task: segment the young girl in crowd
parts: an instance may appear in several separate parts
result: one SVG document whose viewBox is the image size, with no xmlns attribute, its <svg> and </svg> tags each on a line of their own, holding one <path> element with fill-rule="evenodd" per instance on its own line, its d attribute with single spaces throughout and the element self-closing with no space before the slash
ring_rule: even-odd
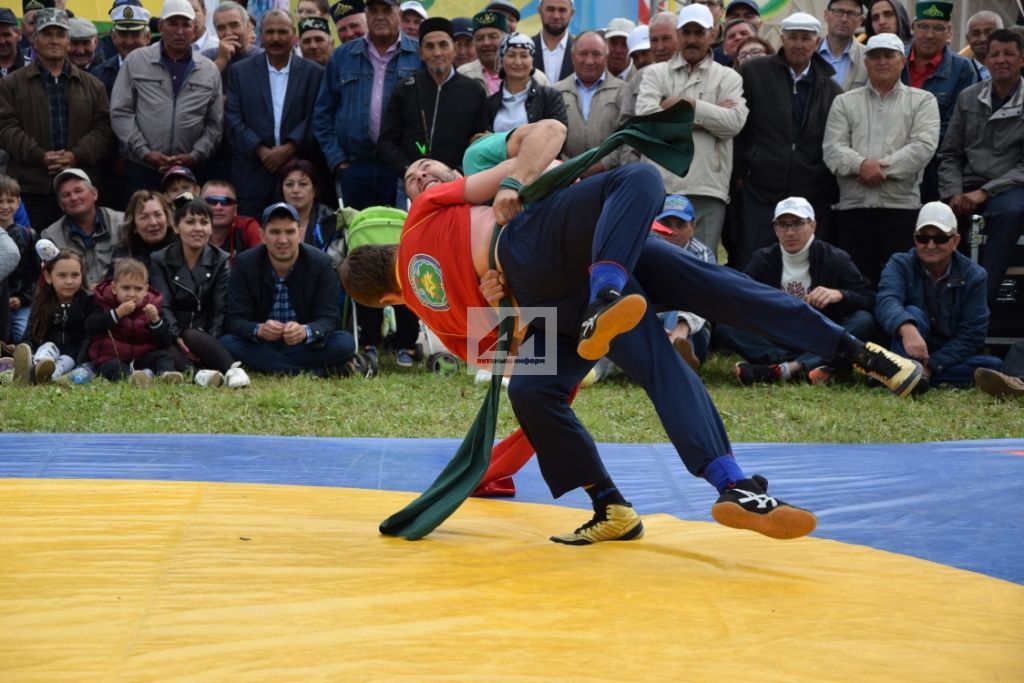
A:
<svg viewBox="0 0 1024 683">
<path fill-rule="evenodd" d="M 163 316 L 176 343 L 170 349 L 179 370 L 194 369 L 196 362 L 204 368 L 195 374 L 195 382 L 202 386 L 219 386 L 225 383 L 232 388 L 247 386 L 250 379 L 217 338 L 221 333 L 228 282 L 228 254 L 209 244 L 212 231 L 212 211 L 204 200 L 196 199 L 182 204 L 174 213 L 174 228 L 177 238 L 171 245 L 152 254 L 152 286 L 164 298 Z"/>
<path fill-rule="evenodd" d="M 30 344 L 22 343 L 17 346 L 14 353 L 15 366 L 14 379 L 16 383 L 45 383 L 70 373 L 86 356 L 88 337 L 85 331 L 85 320 L 93 310 L 93 299 L 88 290 L 82 258 L 71 251 L 59 251 L 50 240 L 42 239 L 37 243 L 36 250 L 42 262 L 42 279 L 37 289 L 28 324 L 27 337 L 37 349 L 33 355 Z"/>
<path fill-rule="evenodd" d="M 113 278 L 101 281 L 95 288 L 96 309 L 85 321 L 86 332 L 90 335 L 89 358 L 98 373 L 113 382 L 128 377 L 134 385 L 148 386 L 154 375 L 169 383 L 181 383 L 184 375 L 174 370 L 174 361 L 167 347 L 174 343 L 170 329 L 160 316 L 161 295 L 150 287 L 148 270 L 144 264 L 134 259 L 125 258 L 115 261 Z"/>
</svg>

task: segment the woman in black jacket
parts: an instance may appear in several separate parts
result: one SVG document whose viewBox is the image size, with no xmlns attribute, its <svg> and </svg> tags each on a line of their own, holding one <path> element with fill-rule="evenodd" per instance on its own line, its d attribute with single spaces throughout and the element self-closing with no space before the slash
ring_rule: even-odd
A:
<svg viewBox="0 0 1024 683">
<path fill-rule="evenodd" d="M 163 193 L 147 190 L 139 190 L 132 195 L 125 210 L 125 222 L 122 226 L 123 239 L 121 244 L 114 249 L 112 262 L 106 275 L 113 276 L 113 260 L 126 257 L 136 259 L 149 267 L 152 254 L 170 245 L 175 241 L 173 233 L 169 226 L 172 210 Z"/>
<path fill-rule="evenodd" d="M 151 255 L 151 286 L 163 296 L 162 314 L 176 340 L 172 350 L 176 365 L 180 370 L 195 369 L 196 363 L 213 371 L 196 373 L 197 384 L 218 386 L 224 382 L 226 373 L 229 386 L 234 386 L 232 373 L 242 372 L 240 368 L 233 368 L 233 358 L 217 338 L 221 333 L 229 277 L 228 254 L 209 244 L 212 227 L 212 213 L 204 200 L 191 200 L 179 207 L 174 214 L 174 228 L 177 238 L 171 245 Z"/>
<path fill-rule="evenodd" d="M 563 98 L 554 88 L 537 84 L 533 77 L 533 55 L 536 48 L 531 38 L 520 33 L 510 33 L 502 41 L 498 54 L 499 74 L 502 79 L 500 89 L 488 98 L 488 111 L 492 132 L 502 132 L 544 119 L 555 119 L 567 126 L 568 120 Z"/>
</svg>

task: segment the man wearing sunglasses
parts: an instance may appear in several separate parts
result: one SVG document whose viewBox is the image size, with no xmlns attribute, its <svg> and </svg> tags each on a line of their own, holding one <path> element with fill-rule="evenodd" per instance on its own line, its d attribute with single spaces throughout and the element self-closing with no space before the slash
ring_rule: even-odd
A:
<svg viewBox="0 0 1024 683">
<path fill-rule="evenodd" d="M 236 191 L 232 184 L 224 180 L 210 180 L 203 186 L 201 195 L 212 212 L 212 231 L 210 243 L 229 254 L 230 263 L 233 265 L 237 254 L 262 243 L 259 223 L 253 218 L 238 214 Z"/>
<path fill-rule="evenodd" d="M 907 252 L 894 254 L 882 273 L 875 308 L 875 316 L 879 324 L 892 338 L 891 351 L 919 360 L 924 367 L 924 376 L 915 391 L 919 393 L 930 385 L 943 384 L 960 387 L 972 386 L 976 368 L 998 369 L 1002 364 L 998 358 L 981 354 L 989 319 L 989 311 L 986 301 L 986 272 L 958 250 L 957 218 L 949 206 L 940 202 L 931 202 L 920 208 L 914 233 L 914 247 Z"/>
</svg>

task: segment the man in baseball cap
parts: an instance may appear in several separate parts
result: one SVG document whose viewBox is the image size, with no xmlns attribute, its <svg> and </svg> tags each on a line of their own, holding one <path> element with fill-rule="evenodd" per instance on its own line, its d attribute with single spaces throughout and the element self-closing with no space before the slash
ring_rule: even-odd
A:
<svg viewBox="0 0 1024 683">
<path fill-rule="evenodd" d="M 401 31 L 413 39 L 418 39 L 420 24 L 429 17 L 428 13 L 421 3 L 415 0 L 409 0 L 400 4 L 401 16 Z"/>
<path fill-rule="evenodd" d="M 635 27 L 634 21 L 624 18 L 618 17 L 610 20 L 604 32 L 604 37 L 607 47 L 607 70 L 613 75 L 623 80 L 627 80 L 633 71 L 629 53 L 628 40 L 629 34 Z"/>
<path fill-rule="evenodd" d="M 920 361 L 925 367 L 925 375 L 931 385 L 944 384 L 960 387 L 971 386 L 977 368 L 999 369 L 1002 361 L 982 353 L 990 314 L 986 301 L 986 273 L 981 267 L 956 250 L 959 241 L 956 216 L 948 205 L 938 201 L 925 204 L 918 213 L 914 235 L 914 248 L 893 255 L 883 271 L 875 306 L 875 315 L 879 324 L 892 339 L 892 350 Z"/>
</svg>

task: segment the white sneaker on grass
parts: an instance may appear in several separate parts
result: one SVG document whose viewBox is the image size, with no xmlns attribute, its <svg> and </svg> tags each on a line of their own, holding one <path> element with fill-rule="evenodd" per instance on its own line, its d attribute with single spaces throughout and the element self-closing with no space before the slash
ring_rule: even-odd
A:
<svg viewBox="0 0 1024 683">
<path fill-rule="evenodd" d="M 194 384 L 204 387 L 220 387 L 224 382 L 225 378 L 223 374 L 216 370 L 204 369 L 196 372 L 194 379 Z"/>
<path fill-rule="evenodd" d="M 249 377 L 242 367 L 240 362 L 235 362 L 224 376 L 227 388 L 241 388 L 249 386 L 251 382 Z"/>
</svg>

